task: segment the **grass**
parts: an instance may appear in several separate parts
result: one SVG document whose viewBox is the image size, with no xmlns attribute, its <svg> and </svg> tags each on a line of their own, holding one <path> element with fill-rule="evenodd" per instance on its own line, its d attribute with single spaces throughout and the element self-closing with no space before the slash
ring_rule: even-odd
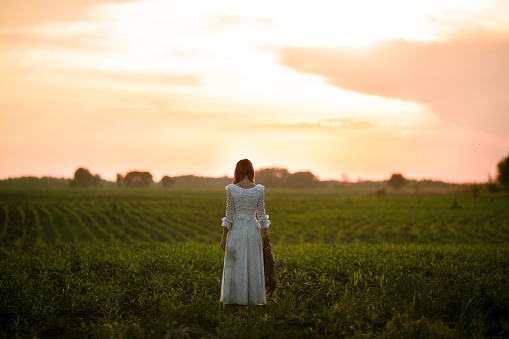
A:
<svg viewBox="0 0 509 339">
<path fill-rule="evenodd" d="M 0 315 L 0 335 L 6 337 L 107 337 L 246 338 L 301 337 L 424 338 L 509 337 L 509 212 L 507 195 L 493 195 L 350 197 L 332 193 L 267 191 L 266 208 L 273 223 L 271 237 L 276 258 L 278 285 L 265 307 L 249 307 L 243 310 L 223 306 L 219 301 L 223 254 L 219 247 L 220 220 L 224 213 L 224 191 L 102 190 L 1 190 L 0 195 Z"/>
</svg>

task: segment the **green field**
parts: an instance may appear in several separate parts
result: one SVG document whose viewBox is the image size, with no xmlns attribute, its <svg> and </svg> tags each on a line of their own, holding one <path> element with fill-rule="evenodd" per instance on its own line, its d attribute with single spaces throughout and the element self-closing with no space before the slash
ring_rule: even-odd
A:
<svg viewBox="0 0 509 339">
<path fill-rule="evenodd" d="M 137 190 L 119 189 L 88 190 L 84 189 L 5 189 L 0 191 L 0 335 L 7 337 L 169 337 L 173 338 L 218 337 L 303 337 L 424 338 L 509 337 L 509 195 L 368 196 L 320 191 L 266 191 L 266 208 L 272 222 L 271 239 L 278 269 L 278 286 L 265 307 L 250 307 L 241 311 L 219 304 L 223 252 L 219 248 L 220 222 L 225 210 L 225 191 L 189 191 L 146 189 Z"/>
</svg>

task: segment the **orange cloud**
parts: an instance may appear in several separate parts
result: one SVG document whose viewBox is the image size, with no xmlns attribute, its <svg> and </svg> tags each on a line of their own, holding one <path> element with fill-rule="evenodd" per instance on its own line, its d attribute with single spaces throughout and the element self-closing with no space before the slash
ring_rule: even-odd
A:
<svg viewBox="0 0 509 339">
<path fill-rule="evenodd" d="M 281 63 L 297 71 L 323 76 L 330 84 L 347 90 L 389 98 L 418 102 L 430 106 L 442 119 L 471 126 L 490 132 L 506 135 L 509 122 L 509 33 L 467 37 L 459 37 L 443 42 L 418 42 L 402 40 L 383 41 L 361 49 L 335 48 L 296 48 L 288 47 L 281 50 Z"/>
<path fill-rule="evenodd" d="M 65 20 L 72 20 L 86 17 L 86 8 L 90 6 L 108 3 L 113 3 L 132 2 L 132 0 L 67 0 L 63 1 L 47 0 L 28 1 L 8 0 L 2 0 L 0 3 L 0 27 L 19 27 L 32 25 L 47 22 Z"/>
<path fill-rule="evenodd" d="M 0 31 L 0 41 L 2 41 L 2 47 L 9 49 L 17 48 L 42 49 L 62 49 L 78 51 L 108 51 L 108 47 L 101 43 L 104 39 L 105 33 L 105 29 L 96 29 L 92 32 L 81 32 L 77 34 L 68 35 L 64 37 L 50 37 L 35 30 L 17 29 L 8 30 Z"/>
<path fill-rule="evenodd" d="M 104 83 L 119 84 L 127 84 L 139 86 L 160 86 L 169 87 L 180 86 L 190 87 L 200 86 L 199 77 L 193 75 L 183 74 L 167 74 L 163 73 L 159 74 L 151 73 L 138 73 L 116 72 L 111 72 L 99 71 L 97 72 L 75 72 L 76 75 L 80 77 L 81 80 L 96 80 Z"/>
</svg>

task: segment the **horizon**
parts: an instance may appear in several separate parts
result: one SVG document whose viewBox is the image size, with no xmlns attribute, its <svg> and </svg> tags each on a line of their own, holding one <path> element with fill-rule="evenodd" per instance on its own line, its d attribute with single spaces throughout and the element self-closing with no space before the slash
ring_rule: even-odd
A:
<svg viewBox="0 0 509 339">
<path fill-rule="evenodd" d="M 306 3 L 260 1 L 253 7 L 232 0 L 171 2 L 160 0 L 76 0 L 63 2 L 57 7 L 49 0 L 35 0 L 29 7 L 16 0 L 0 2 L 0 178 L 31 176 L 71 177 L 80 166 L 113 182 L 117 174 L 145 168 L 156 177 L 190 175 L 215 177 L 230 176 L 238 159 L 249 158 L 256 168 L 285 168 L 291 172 L 310 171 L 322 181 L 331 180 L 386 180 L 395 172 L 413 180 L 432 180 L 454 183 L 486 182 L 489 176 L 496 177 L 496 163 L 509 154 L 509 12 L 509 2 L 503 0 L 419 1 L 390 0 L 385 2 L 366 0 L 348 3 L 322 0 Z"/>
<path fill-rule="evenodd" d="M 388 181 L 392 174 L 402 174 L 405 179 L 411 181 L 426 181 L 441 182 L 449 184 L 469 184 L 482 183 L 488 181 L 474 182 L 461 182 L 449 181 L 433 178 L 426 177 L 420 178 L 407 177 L 404 173 L 395 172 L 390 174 L 385 178 L 363 178 L 359 177 L 355 178 L 350 177 L 346 174 L 340 178 L 321 178 L 317 174 L 310 170 L 303 170 L 291 171 L 287 168 L 279 166 L 272 167 L 266 167 L 255 169 L 255 181 L 256 179 L 256 172 L 267 169 L 282 169 L 287 170 L 291 175 L 300 172 L 309 172 L 313 174 L 318 181 L 324 182 L 329 181 L 348 182 L 352 183 L 361 182 L 379 182 Z M 213 179 L 232 178 L 234 174 L 214 175 L 188 173 L 184 173 L 172 175 L 167 174 L 154 175 L 150 170 L 144 169 L 135 169 L 126 171 L 121 173 L 117 172 L 114 177 L 103 177 L 101 173 L 95 172 L 84 166 L 81 166 L 75 169 L 81 168 L 88 169 L 92 175 L 99 175 L 101 179 L 110 182 L 117 182 L 116 174 L 119 174 L 123 176 L 130 172 L 136 171 L 143 172 L 149 172 L 152 176 L 154 184 L 160 182 L 164 176 L 175 177 L 193 176 Z M 30 177 L 41 178 L 51 178 L 69 180 L 73 180 L 75 170 L 71 176 L 65 175 L 61 176 L 47 175 L 24 175 L 13 177 L 8 177 L 0 178 L 0 181 Z"/>
</svg>

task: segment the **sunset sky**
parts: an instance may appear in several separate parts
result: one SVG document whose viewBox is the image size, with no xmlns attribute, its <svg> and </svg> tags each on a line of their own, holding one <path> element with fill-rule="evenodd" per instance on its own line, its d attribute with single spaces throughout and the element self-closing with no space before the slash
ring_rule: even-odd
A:
<svg viewBox="0 0 509 339">
<path fill-rule="evenodd" d="M 291 171 L 311 171 L 321 179 L 383 180 L 396 171 L 411 179 L 433 179 L 454 182 L 481 182 L 496 174 L 496 162 L 509 154 L 509 1 L 474 0 L 273 1 L 148 0 L 140 1 L 102 0 L 0 0 L 0 179 L 27 175 L 69 177 L 82 166 L 108 180 L 132 170 L 149 170 L 158 182 L 163 175 L 231 176 L 237 159 L 249 158 L 256 168 L 283 167 Z"/>
</svg>

